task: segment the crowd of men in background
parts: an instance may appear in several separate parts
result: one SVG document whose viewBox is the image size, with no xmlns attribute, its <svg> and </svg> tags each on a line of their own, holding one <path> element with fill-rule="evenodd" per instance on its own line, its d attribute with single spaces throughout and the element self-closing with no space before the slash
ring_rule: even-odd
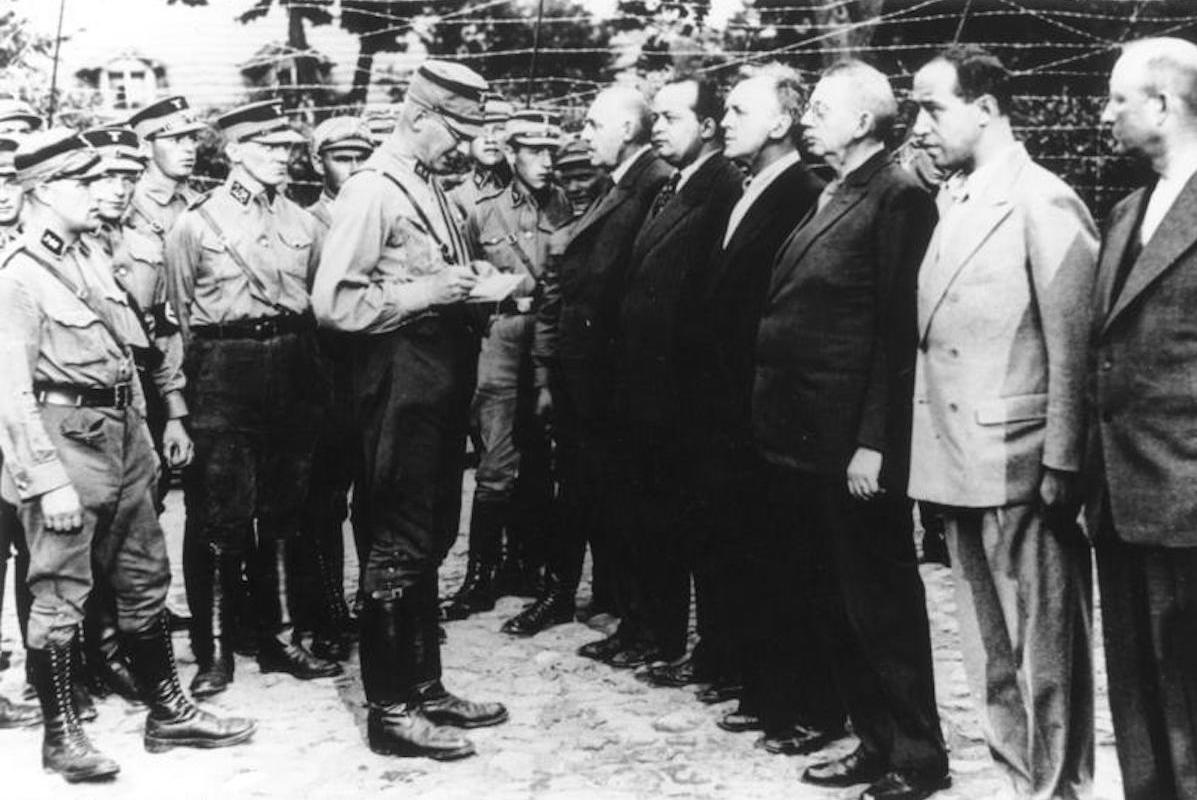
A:
<svg viewBox="0 0 1197 800">
<path fill-rule="evenodd" d="M 44 723 L 43 765 L 72 781 L 112 777 L 118 769 L 83 733 L 97 692 L 147 704 L 146 748 L 221 747 L 249 740 L 255 723 L 205 713 L 179 687 L 164 603 L 169 574 L 159 517 L 168 469 L 182 469 L 186 521 L 183 554 L 196 698 L 212 697 L 234 680 L 235 652 L 301 680 L 339 675 L 356 633 L 373 751 L 453 760 L 476 752 L 461 730 L 506 722 L 503 704 L 459 699 L 441 681 L 442 623 L 492 608 L 505 593 L 534 599 L 501 630 L 524 637 L 572 620 L 587 548 L 593 564 L 590 616 L 617 616 L 615 632 L 577 651 L 661 687 L 696 686 L 702 703 L 737 702 L 717 723 L 728 732 L 759 731 L 758 745 L 773 754 L 814 755 L 851 732 L 860 744 L 843 758 L 813 760 L 801 779 L 822 787 L 864 786 L 862 798 L 925 798 L 951 784 L 936 702 L 929 628 L 914 538 L 914 500 L 942 521 L 954 573 L 962 651 L 991 752 L 1021 798 L 1089 798 L 1094 757 L 1091 552 L 1101 581 L 1109 693 L 1127 798 L 1197 797 L 1197 732 L 1190 702 L 1197 689 L 1197 559 L 1194 308 L 1197 303 L 1197 45 L 1155 38 L 1123 47 L 1103 114 L 1119 150 L 1147 157 L 1157 178 L 1114 208 L 1102 237 L 1076 192 L 1029 157 L 1010 124 L 1010 74 L 980 46 L 951 46 L 914 74 L 909 142 L 925 161 L 914 171 L 891 149 L 900 110 L 887 77 L 862 61 L 842 61 L 811 85 L 776 64 L 737 82 L 725 99 L 704 78 L 676 77 L 652 95 L 620 85 L 599 92 L 572 143 L 554 113 L 493 99 L 485 79 L 457 63 L 426 61 L 388 121 L 333 117 L 315 128 L 308 148 L 324 192 L 306 211 L 287 197 L 288 165 L 300 138 L 276 102 L 251 103 L 217 118 L 231 169 L 224 182 L 202 196 L 188 188 L 201 124 L 178 96 L 140 110 L 124 126 L 44 131 L 31 111 L 0 108 L 0 372 L 0 445 L 4 458 L 3 554 L 18 550 L 18 612 L 37 709 L 0 699 L 0 726 Z M 478 458 L 465 581 L 440 599 L 437 571 L 458 535 L 468 439 Z M 346 601 L 342 528 L 350 517 L 360 570 L 352 609 Z M 441 182 L 466 147 L 474 165 L 451 192 Z"/>
</svg>

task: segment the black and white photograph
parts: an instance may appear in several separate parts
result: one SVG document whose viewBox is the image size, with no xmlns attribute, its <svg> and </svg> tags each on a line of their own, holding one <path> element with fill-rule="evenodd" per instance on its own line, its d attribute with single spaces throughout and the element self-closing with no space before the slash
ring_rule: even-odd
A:
<svg viewBox="0 0 1197 800">
<path fill-rule="evenodd" d="M 15 800 L 357 800 L 1197 800 L 1197 2 L 1191 0 L 0 0 L 0 797 Z"/>
</svg>

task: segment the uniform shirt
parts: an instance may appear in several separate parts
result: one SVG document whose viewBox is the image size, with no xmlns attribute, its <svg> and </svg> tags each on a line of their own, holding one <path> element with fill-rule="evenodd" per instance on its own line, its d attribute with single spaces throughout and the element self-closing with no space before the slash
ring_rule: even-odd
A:
<svg viewBox="0 0 1197 800">
<path fill-rule="evenodd" d="M 512 297 L 528 296 L 532 293 L 547 261 L 551 236 L 571 220 L 572 208 L 563 190 L 555 186 L 549 186 L 542 192 L 540 203 L 517 178 L 506 188 L 495 190 L 480 199 L 467 224 L 466 237 L 474 254 L 488 261 L 500 271 L 525 274 L 525 281 L 513 291 Z"/>
<path fill-rule="evenodd" d="M 317 200 L 305 208 L 313 217 L 319 225 L 323 234 L 326 234 L 331 224 L 332 216 L 332 208 L 335 198 L 324 191 Z"/>
<path fill-rule="evenodd" d="M 56 450 L 45 429 L 32 386 L 36 381 L 105 388 L 128 382 L 132 386 L 134 406 L 144 415 L 145 407 L 130 349 L 117 343 L 94 311 L 39 263 L 18 248 L 23 247 L 56 266 L 79 289 L 88 292 L 91 305 L 98 307 L 129 345 L 147 347 L 148 343 L 128 302 L 111 277 L 111 266 L 100 250 L 73 245 L 65 248 L 51 233 L 39 236 L 25 235 L 16 243 L 0 272 L 0 376 L 0 448 L 3 452 L 8 486 L 23 501 L 70 483 Z"/>
<path fill-rule="evenodd" d="M 284 312 L 303 313 L 310 308 L 309 289 L 319 255 L 321 232 L 313 216 L 280 193 L 268 191 L 241 169 L 234 169 L 226 182 L 195 203 L 179 217 L 166 239 L 167 296 L 185 336 L 191 327 L 222 324 L 277 316 Z M 266 290 L 258 290 L 229 250 L 236 251 Z M 201 207 L 216 222 L 219 232 L 201 215 Z"/>
<path fill-rule="evenodd" d="M 18 238 L 20 234 L 20 228 L 18 224 L 12 224 L 14 225 L 0 226 L 0 251 L 8 248 L 8 246 Z"/>
<path fill-rule="evenodd" d="M 491 195 L 496 191 L 509 185 L 513 179 L 511 169 L 504 162 L 494 167 L 484 168 L 476 165 L 465 177 L 462 182 L 451 190 L 448 195 L 458 213 L 459 222 L 465 222 L 475 210 L 482 197 Z"/>
<path fill-rule="evenodd" d="M 96 232 L 83 235 L 79 246 L 84 249 L 98 248 L 110 265 L 111 275 L 117 288 L 131 296 L 142 314 L 141 335 L 147 332 L 154 337 L 154 347 L 162 354 L 162 361 L 151 376 L 154 384 L 165 405 L 168 419 L 180 418 L 188 414 L 183 392 L 186 385 L 186 379 L 182 368 L 183 356 L 182 338 L 175 326 L 159 326 L 153 309 L 164 302 L 164 289 L 163 270 L 159 267 L 152 268 L 152 276 L 145 276 L 146 264 L 130 256 L 128 238 L 142 236 L 127 226 L 104 222 Z"/>
<path fill-rule="evenodd" d="M 412 158 L 399 153 L 390 139 L 374 151 L 361 170 L 348 179 L 339 192 L 324 245 L 312 295 L 313 308 L 322 325 L 341 331 L 379 333 L 393 330 L 432 309 L 432 278 L 454 263 L 465 264 L 469 253 L 446 198 L 435 178 Z M 393 181 L 399 181 L 408 191 L 400 190 Z"/>
</svg>

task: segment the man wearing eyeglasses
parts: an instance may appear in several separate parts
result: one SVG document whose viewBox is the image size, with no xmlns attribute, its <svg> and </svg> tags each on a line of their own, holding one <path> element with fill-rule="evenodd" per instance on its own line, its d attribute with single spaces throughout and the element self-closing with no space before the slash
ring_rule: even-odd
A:
<svg viewBox="0 0 1197 800">
<path fill-rule="evenodd" d="M 438 568 L 458 535 L 465 440 L 479 344 L 479 325 L 465 304 L 480 277 L 494 270 L 488 263 L 470 260 L 468 246 L 438 177 L 450 169 L 452 154 L 482 129 L 481 99 L 488 83 L 463 65 L 428 60 L 413 75 L 392 135 L 381 143 L 360 171 L 346 181 L 335 204 L 313 291 L 313 307 L 320 323 L 330 329 L 361 334 L 353 378 L 363 450 L 363 476 L 358 488 L 368 553 L 361 574 L 363 606 L 359 620 L 362 679 L 369 708 L 367 732 L 370 749 L 381 754 L 451 760 L 473 755 L 475 746 L 455 729 L 496 725 L 508 719 L 502 704 L 468 702 L 449 693 L 442 683 L 438 629 Z"/>
</svg>

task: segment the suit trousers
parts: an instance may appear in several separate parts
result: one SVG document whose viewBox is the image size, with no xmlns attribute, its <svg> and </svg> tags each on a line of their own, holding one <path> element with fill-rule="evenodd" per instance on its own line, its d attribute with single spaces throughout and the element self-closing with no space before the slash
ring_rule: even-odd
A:
<svg viewBox="0 0 1197 800">
<path fill-rule="evenodd" d="M 794 469 L 770 464 L 765 467 L 765 514 L 761 534 L 745 542 L 748 602 L 755 610 L 746 618 L 744 680 L 741 709 L 761 715 L 766 730 L 780 730 L 796 723 L 828 732 L 843 728 L 845 720 L 845 708 L 834 678 L 831 659 L 820 635 L 819 615 L 831 612 L 825 588 L 832 583 L 832 563 L 825 541 L 809 516 L 808 481 L 804 474 Z"/>
<path fill-rule="evenodd" d="M 125 632 L 144 631 L 153 625 L 164 607 L 170 576 L 166 547 L 156 508 L 158 463 L 145 421 L 135 409 L 76 408 L 45 405 L 40 409 L 42 420 L 83 508 L 82 529 L 67 533 L 47 530 L 38 499 L 22 502 L 18 510 L 27 539 L 30 561 L 28 583 L 33 599 L 26 646 L 35 650 L 71 641 L 84 617 L 84 608 L 95 581 L 105 581 L 115 597 L 118 627 Z"/>
<path fill-rule="evenodd" d="M 1197 548 L 1174 548 L 1138 545 L 1119 541 L 1107 517 L 1095 544 L 1101 599 L 1110 703 L 1126 800 L 1179 800 L 1197 797 Z"/>
<path fill-rule="evenodd" d="M 673 432 L 649 425 L 630 426 L 622 437 L 619 497 L 613 507 L 619 517 L 612 529 L 615 536 L 614 558 L 621 637 L 628 641 L 638 641 L 660 648 L 669 661 L 686 652 L 690 605 L 690 574 L 685 543 L 687 533 L 683 506 L 685 473 L 680 440 Z"/>
<path fill-rule="evenodd" d="M 913 540 L 912 501 L 899 494 L 883 494 L 869 501 L 860 501 L 848 494 L 845 477 L 807 474 L 801 493 L 808 510 L 806 518 L 821 540 L 833 568 L 816 573 L 830 581 L 817 589 L 820 613 L 815 616 L 855 733 L 865 748 L 881 756 L 891 768 L 941 773 L 947 771 L 947 757 L 936 705 L 931 645 L 925 598 Z"/>
<path fill-rule="evenodd" d="M 458 536 L 466 436 L 477 358 L 477 338 L 462 315 L 445 312 L 413 321 L 395 331 L 363 337 L 355 362 L 356 412 L 362 439 L 364 511 L 361 516 L 368 530 L 369 549 L 362 575 L 362 591 L 380 597 L 392 591 L 408 589 L 437 570 Z"/>
<path fill-rule="evenodd" d="M 1037 503 L 983 509 L 945 508 L 945 524 L 951 558 L 964 663 L 974 699 L 983 700 L 982 723 L 992 756 L 1006 773 L 1020 796 L 1045 800 L 1088 797 L 1092 782 L 1094 751 L 1094 683 L 1091 652 L 1092 584 L 1090 549 L 1074 517 L 1048 513 Z"/>
</svg>

